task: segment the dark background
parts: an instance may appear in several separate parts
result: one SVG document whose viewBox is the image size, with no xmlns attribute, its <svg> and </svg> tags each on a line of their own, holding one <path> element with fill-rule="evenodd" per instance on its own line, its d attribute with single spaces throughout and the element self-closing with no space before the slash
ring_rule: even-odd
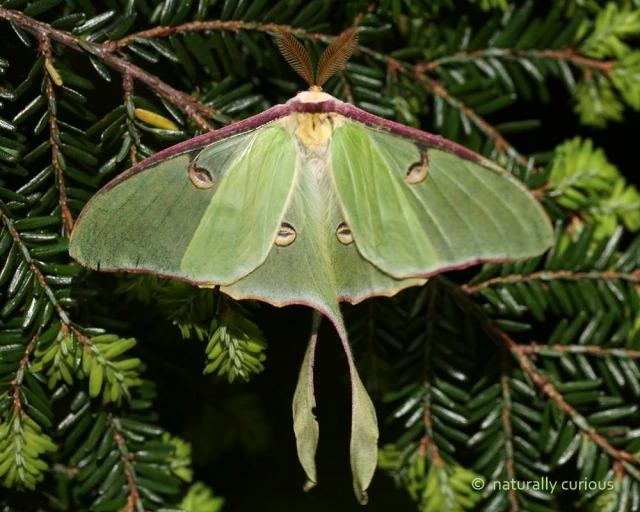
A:
<svg viewBox="0 0 640 512">
<path fill-rule="evenodd" d="M 224 510 L 228 512 L 252 510 L 277 511 L 347 511 L 361 510 L 353 495 L 349 465 L 350 395 L 347 365 L 339 340 L 328 323 L 321 331 L 316 360 L 316 382 L 317 414 L 320 425 L 320 443 L 318 451 L 319 486 L 308 493 L 303 493 L 304 474 L 297 460 L 292 424 L 291 403 L 299 369 L 310 331 L 311 315 L 309 308 L 294 306 L 279 310 L 264 304 L 256 312 L 256 322 L 261 326 L 270 345 L 267 353 L 266 370 L 248 383 L 229 384 L 201 374 L 204 363 L 204 343 L 181 339 L 178 329 L 162 318 L 154 307 L 137 304 L 122 304 L 122 315 L 132 319 L 132 307 L 138 320 L 126 331 L 147 342 L 139 348 L 140 355 L 148 364 L 147 376 L 157 383 L 159 395 L 157 402 L 162 424 L 170 431 L 187 439 L 193 445 L 196 479 L 204 481 L 227 500 Z M 592 138 L 596 147 L 604 148 L 608 157 L 632 183 L 640 184 L 636 151 L 640 138 L 640 114 L 627 111 L 624 123 L 611 123 L 605 130 L 593 130 L 580 125 L 567 92 L 560 83 L 549 82 L 551 101 L 546 105 L 521 100 L 513 106 L 487 118 L 493 125 L 502 121 L 535 118 L 541 120 L 543 127 L 533 132 L 509 135 L 507 139 L 525 154 L 548 150 L 576 135 Z M 371 484 L 368 511 L 415 511 L 415 506 L 403 489 L 397 489 L 391 478 L 379 471 Z M 25 73 L 33 58 L 32 51 L 20 46 L 4 22 L 0 27 L 0 46 Z M 122 100 L 119 87 L 108 86 L 94 92 L 93 105 L 100 105 L 105 111 Z M 248 397 L 260 415 L 244 418 L 233 406 Z M 381 424 L 381 445 L 394 440 L 385 426 L 386 410 L 379 407 L 379 420 Z M 78 62 L 78 69 L 91 72 L 85 62 Z M 239 432 L 250 442 L 238 443 Z M 214 413 L 214 421 L 202 419 Z M 107 276 L 104 283 L 112 283 L 113 277 Z M 424 129 L 430 129 L 429 121 L 425 120 Z M 221 430 L 228 437 L 221 439 Z M 248 452 L 243 446 L 253 447 Z"/>
</svg>

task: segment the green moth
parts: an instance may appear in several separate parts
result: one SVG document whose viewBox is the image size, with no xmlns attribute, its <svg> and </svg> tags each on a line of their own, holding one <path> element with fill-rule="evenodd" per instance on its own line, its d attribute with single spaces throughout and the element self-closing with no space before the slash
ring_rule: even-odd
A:
<svg viewBox="0 0 640 512">
<path fill-rule="evenodd" d="M 316 483 L 315 455 L 319 431 L 314 414 L 313 363 L 319 325 L 323 315 L 332 321 L 342 341 L 350 369 L 352 392 L 351 461 L 355 494 L 362 504 L 376 467 L 378 430 L 374 407 L 356 371 L 339 307 L 341 301 L 356 303 L 373 296 L 390 296 L 407 287 L 422 285 L 433 274 L 482 262 L 521 259 L 539 255 L 552 245 L 552 230 L 541 205 L 517 179 L 488 160 L 446 139 L 379 118 L 322 92 L 321 85 L 345 64 L 358 43 L 353 28 L 339 37 L 323 52 L 315 78 L 309 57 L 301 43 L 289 34 L 278 35 L 279 48 L 289 63 L 311 85 L 309 90 L 256 116 L 174 146 L 142 162 L 109 183 L 92 198 L 79 217 L 70 241 L 70 254 L 83 265 L 97 270 L 143 272 L 178 279 L 203 287 L 214 287 L 236 299 L 257 299 L 274 305 L 303 304 L 315 309 L 313 329 L 293 400 L 294 427 L 299 458 L 308 478 L 308 488 Z"/>
</svg>

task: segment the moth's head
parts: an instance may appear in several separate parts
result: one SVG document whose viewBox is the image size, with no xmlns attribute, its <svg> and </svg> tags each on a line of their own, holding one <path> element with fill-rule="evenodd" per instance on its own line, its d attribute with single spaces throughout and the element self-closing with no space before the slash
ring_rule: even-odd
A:
<svg viewBox="0 0 640 512">
<path fill-rule="evenodd" d="M 312 88 L 306 91 L 302 91 L 297 94 L 294 99 L 289 100 L 293 102 L 308 103 L 319 103 L 332 100 L 332 101 L 336 101 L 336 98 L 329 94 L 324 92 L 320 89 L 314 89 Z"/>
<path fill-rule="evenodd" d="M 358 38 L 356 29 L 352 27 L 345 31 L 332 42 L 324 51 L 319 59 L 317 69 L 314 75 L 310 57 L 304 46 L 290 32 L 277 32 L 277 42 L 281 53 L 294 70 L 305 80 L 310 87 L 306 94 L 322 94 L 322 86 L 326 81 L 343 67 L 357 47 Z M 309 102 L 301 98 L 304 93 L 300 93 L 297 97 L 304 102 Z M 323 98 L 310 101 L 325 101 Z"/>
</svg>

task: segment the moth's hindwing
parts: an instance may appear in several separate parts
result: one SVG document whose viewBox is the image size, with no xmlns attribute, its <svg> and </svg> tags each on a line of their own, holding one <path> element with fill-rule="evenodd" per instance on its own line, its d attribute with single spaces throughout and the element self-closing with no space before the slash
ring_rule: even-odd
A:
<svg viewBox="0 0 640 512">
<path fill-rule="evenodd" d="M 331 161 L 328 154 L 324 159 L 317 157 L 309 158 L 302 152 L 298 158 L 298 170 L 295 185 L 289 206 L 282 218 L 280 231 L 264 264 L 242 279 L 221 290 L 236 298 L 258 298 L 280 306 L 292 303 L 303 303 L 325 311 L 337 309 L 337 302 L 344 300 L 354 303 L 375 295 L 392 295 L 404 288 L 425 283 L 423 279 L 397 279 L 382 271 L 362 257 L 354 242 L 354 238 L 343 215 L 333 186 L 330 181 Z"/>
</svg>

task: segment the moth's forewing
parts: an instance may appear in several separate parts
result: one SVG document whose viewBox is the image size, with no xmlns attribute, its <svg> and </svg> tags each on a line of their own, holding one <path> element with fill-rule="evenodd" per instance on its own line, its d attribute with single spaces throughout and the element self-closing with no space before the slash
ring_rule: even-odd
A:
<svg viewBox="0 0 640 512">
<path fill-rule="evenodd" d="M 226 136 L 206 135 L 160 153 L 113 181 L 96 194 L 86 206 L 76 224 L 70 242 L 70 255 L 85 266 L 99 270 L 145 272 L 184 280 L 202 286 L 230 283 L 249 273 L 266 260 L 291 194 L 295 171 L 296 152 L 294 140 L 278 123 L 268 122 L 282 115 L 282 107 L 271 115 L 250 121 L 245 130 L 232 131 Z"/>
</svg>

